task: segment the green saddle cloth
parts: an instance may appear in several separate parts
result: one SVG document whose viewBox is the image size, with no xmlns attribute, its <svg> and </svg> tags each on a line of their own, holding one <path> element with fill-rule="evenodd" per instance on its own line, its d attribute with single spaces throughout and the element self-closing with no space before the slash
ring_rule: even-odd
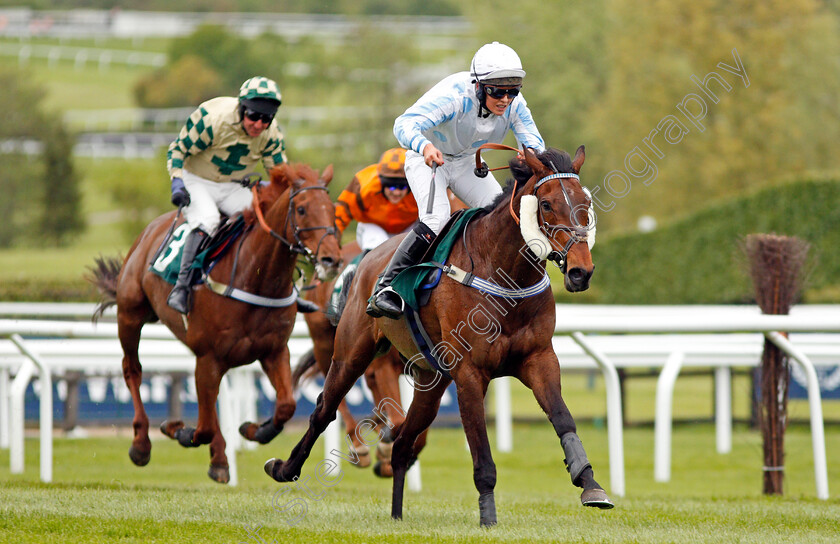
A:
<svg viewBox="0 0 840 544">
<path fill-rule="evenodd" d="M 185 222 L 173 231 L 170 242 L 150 267 L 149 269 L 173 286 L 176 282 L 180 269 L 183 245 L 190 230 L 189 225 Z M 224 231 L 218 238 L 214 238 L 207 247 L 196 256 L 191 266 L 193 270 L 201 270 L 212 265 L 224 252 L 230 244 L 243 232 L 245 225 L 244 218 L 240 214 Z"/>
<path fill-rule="evenodd" d="M 426 262 L 414 265 L 400 272 L 392 282 L 391 287 L 401 296 L 408 306 L 418 312 L 421 305 L 420 300 L 422 295 L 422 291 L 431 289 L 439 283 L 441 269 L 430 261 L 444 264 L 456 242 L 460 239 L 462 234 L 470 220 L 485 209 L 481 208 L 472 208 L 466 210 L 455 219 L 450 228 L 439 237 L 438 242 L 431 256 L 427 256 Z"/>
</svg>

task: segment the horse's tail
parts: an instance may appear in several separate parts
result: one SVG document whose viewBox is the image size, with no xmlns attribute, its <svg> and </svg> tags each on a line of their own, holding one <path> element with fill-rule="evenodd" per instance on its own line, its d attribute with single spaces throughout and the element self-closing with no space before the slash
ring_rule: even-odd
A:
<svg viewBox="0 0 840 544">
<path fill-rule="evenodd" d="M 121 269 L 123 259 L 119 257 L 104 257 L 101 255 L 94 259 L 94 265 L 87 268 L 91 272 L 84 277 L 97 288 L 101 298 L 92 316 L 92 321 L 97 322 L 107 308 L 116 304 L 117 283 L 117 279 Z"/>
<path fill-rule="evenodd" d="M 320 372 L 320 368 L 316 365 L 316 359 L 314 355 L 314 348 L 309 350 L 299 358 L 298 363 L 295 368 L 292 375 L 292 381 L 293 389 L 296 390 L 301 382 L 304 382 L 312 378 Z"/>
</svg>

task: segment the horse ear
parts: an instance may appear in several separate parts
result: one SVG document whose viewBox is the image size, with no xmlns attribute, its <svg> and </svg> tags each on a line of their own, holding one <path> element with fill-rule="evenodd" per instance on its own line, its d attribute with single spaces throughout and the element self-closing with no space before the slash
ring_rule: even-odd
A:
<svg viewBox="0 0 840 544">
<path fill-rule="evenodd" d="M 332 179 L 334 174 L 333 165 L 329 164 L 324 170 L 321 176 L 321 180 L 323 181 L 325 186 L 328 186 Z"/>
<path fill-rule="evenodd" d="M 526 147 L 523 152 L 525 159 L 525 163 L 531 168 L 532 172 L 536 173 L 545 169 L 545 165 L 538 159 L 533 149 Z"/>
<path fill-rule="evenodd" d="M 573 161 L 572 166 L 575 174 L 579 174 L 581 168 L 584 162 L 585 158 L 585 146 L 581 145 L 576 151 Z"/>
<path fill-rule="evenodd" d="M 271 169 L 270 174 L 272 185 L 278 188 L 280 193 L 286 190 L 289 186 L 289 181 L 290 177 L 288 173 L 288 166 L 284 164 L 275 166 Z"/>
</svg>

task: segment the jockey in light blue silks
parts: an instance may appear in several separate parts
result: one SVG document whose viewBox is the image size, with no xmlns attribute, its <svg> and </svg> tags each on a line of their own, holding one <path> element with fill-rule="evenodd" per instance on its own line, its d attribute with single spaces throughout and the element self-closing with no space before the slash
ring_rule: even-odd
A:
<svg viewBox="0 0 840 544">
<path fill-rule="evenodd" d="M 502 188 L 491 174 L 481 178 L 474 173 L 476 148 L 486 143 L 501 143 L 511 130 L 520 146 L 543 152 L 545 146 L 524 97 L 520 92 L 525 73 L 517 53 L 508 46 L 495 42 L 482 46 L 473 57 L 469 72 L 456 73 L 440 81 L 395 121 L 394 134 L 401 145 L 407 149 L 405 165 L 406 178 L 420 210 L 420 221 L 401 242 L 379 281 L 366 312 L 375 317 L 385 316 L 396 320 L 403 314 L 404 302 L 389 285 L 399 272 L 418 262 L 450 216 L 450 207 L 446 189 L 450 187 L 454 194 L 470 207 L 482 207 L 488 205 L 502 192 Z M 431 213 L 427 213 L 433 176 L 435 187 Z"/>
</svg>

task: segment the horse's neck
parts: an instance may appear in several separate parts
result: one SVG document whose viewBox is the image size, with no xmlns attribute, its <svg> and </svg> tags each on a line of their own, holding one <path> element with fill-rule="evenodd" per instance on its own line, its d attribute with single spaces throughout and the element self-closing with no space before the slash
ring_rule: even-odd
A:
<svg viewBox="0 0 840 544">
<path fill-rule="evenodd" d="M 478 273 L 490 274 L 490 278 L 497 277 L 497 270 L 503 271 L 523 288 L 540 281 L 545 273 L 544 263 L 534 261 L 534 255 L 529 250 L 521 234 L 520 227 L 509 214 L 507 203 L 474 222 L 468 234 L 469 250 L 477 267 L 481 266 L 484 270 Z"/>
<path fill-rule="evenodd" d="M 243 285 L 245 290 L 266 297 L 280 297 L 288 295 L 293 280 L 296 258 L 286 244 L 275 238 L 256 224 L 244 241 L 240 250 L 234 282 L 238 285 Z M 266 214 L 265 221 L 284 237 L 285 213 L 276 211 L 276 205 Z M 285 210 L 287 206 L 280 206 L 280 209 Z"/>
</svg>

